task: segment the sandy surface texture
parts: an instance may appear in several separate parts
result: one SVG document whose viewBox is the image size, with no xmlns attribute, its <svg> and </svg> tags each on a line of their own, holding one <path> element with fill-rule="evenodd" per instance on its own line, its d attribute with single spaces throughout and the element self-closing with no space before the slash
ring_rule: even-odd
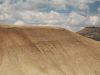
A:
<svg viewBox="0 0 100 75">
<path fill-rule="evenodd" d="M 97 42 L 93 40 L 83 37 L 75 33 L 69 31 L 62 28 L 44 27 L 17 27 L 1 26 L 0 29 L 0 75 L 100 75 L 100 42 Z"/>
</svg>

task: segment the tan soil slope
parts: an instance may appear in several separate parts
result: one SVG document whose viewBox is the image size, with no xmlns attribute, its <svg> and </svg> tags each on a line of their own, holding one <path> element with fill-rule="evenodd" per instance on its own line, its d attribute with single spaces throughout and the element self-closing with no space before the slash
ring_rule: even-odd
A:
<svg viewBox="0 0 100 75">
<path fill-rule="evenodd" d="M 0 75 L 100 75 L 100 43 L 86 38 L 71 32 L 61 28 L 43 27 L 2 27 L 1 25 L 0 30 Z"/>
</svg>

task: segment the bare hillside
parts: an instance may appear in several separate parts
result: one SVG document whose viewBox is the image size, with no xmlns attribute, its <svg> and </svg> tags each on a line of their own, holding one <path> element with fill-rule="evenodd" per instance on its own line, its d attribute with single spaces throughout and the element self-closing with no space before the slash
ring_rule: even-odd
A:
<svg viewBox="0 0 100 75">
<path fill-rule="evenodd" d="M 69 31 L 62 28 L 44 27 L 17 27 L 1 26 L 0 29 L 0 75 L 100 75 L 100 43 L 87 38 L 81 36 L 75 33 L 73 33 Z"/>
<path fill-rule="evenodd" d="M 76 32 L 84 36 L 95 40 L 100 41 L 100 27 L 87 27 L 83 29 L 78 32 Z"/>
</svg>

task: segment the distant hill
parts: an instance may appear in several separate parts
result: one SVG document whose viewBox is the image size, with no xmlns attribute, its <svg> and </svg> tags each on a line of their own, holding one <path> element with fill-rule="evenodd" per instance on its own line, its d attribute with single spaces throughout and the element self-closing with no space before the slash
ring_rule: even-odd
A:
<svg viewBox="0 0 100 75">
<path fill-rule="evenodd" d="M 4 26 L 0 26 L 0 75 L 100 75 L 100 42 L 96 41 L 83 37 L 78 34 L 74 33 L 62 28 L 51 27 L 37 26 L 38 27 L 30 26 L 31 27 L 25 26 Z"/>
<path fill-rule="evenodd" d="M 77 32 L 78 33 L 82 35 L 95 40 L 100 41 L 100 27 L 87 27 Z"/>
</svg>

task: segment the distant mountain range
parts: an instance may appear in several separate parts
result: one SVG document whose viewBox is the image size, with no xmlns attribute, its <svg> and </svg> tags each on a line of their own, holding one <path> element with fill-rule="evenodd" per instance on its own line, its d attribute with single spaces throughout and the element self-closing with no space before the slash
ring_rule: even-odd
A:
<svg viewBox="0 0 100 75">
<path fill-rule="evenodd" d="M 77 32 L 78 33 L 84 36 L 95 40 L 100 41 L 100 27 L 87 27 Z"/>
</svg>

